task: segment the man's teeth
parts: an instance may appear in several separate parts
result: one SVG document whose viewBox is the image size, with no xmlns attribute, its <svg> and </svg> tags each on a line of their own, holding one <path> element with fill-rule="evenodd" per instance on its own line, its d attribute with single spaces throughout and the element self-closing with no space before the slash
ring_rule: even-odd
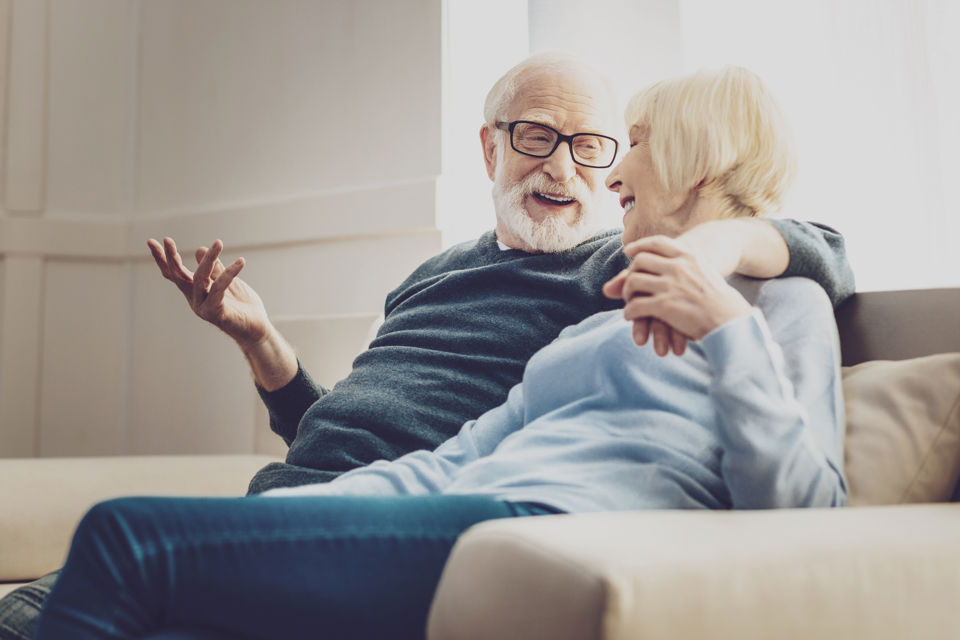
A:
<svg viewBox="0 0 960 640">
<path fill-rule="evenodd" d="M 568 204 L 573 202 L 576 200 L 573 198 L 568 198 L 550 195 L 537 192 L 537 195 L 542 198 L 548 200 L 562 204 Z"/>
<path fill-rule="evenodd" d="M 628 212 L 634 208 L 635 204 L 635 200 L 630 199 L 623 206 L 625 214 L 627 212 Z"/>
</svg>

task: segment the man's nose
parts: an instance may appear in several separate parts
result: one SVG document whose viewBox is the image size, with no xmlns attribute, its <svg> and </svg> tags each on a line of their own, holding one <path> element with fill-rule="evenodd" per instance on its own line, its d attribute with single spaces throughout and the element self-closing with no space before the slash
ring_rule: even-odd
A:
<svg viewBox="0 0 960 640">
<path fill-rule="evenodd" d="M 573 161 L 570 148 L 568 142 L 561 142 L 551 155 L 546 160 L 544 164 L 544 171 L 558 182 L 565 183 L 572 179 L 576 173 L 576 165 Z"/>
</svg>

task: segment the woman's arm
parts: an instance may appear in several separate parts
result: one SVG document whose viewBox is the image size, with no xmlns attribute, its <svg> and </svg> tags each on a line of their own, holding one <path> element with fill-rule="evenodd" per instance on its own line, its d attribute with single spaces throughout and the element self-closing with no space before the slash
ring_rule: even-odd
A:
<svg viewBox="0 0 960 640">
<path fill-rule="evenodd" d="M 348 472 L 329 483 L 271 490 L 263 494 L 273 496 L 333 495 L 418 495 L 438 493 L 451 483 L 459 470 L 468 464 L 493 452 L 502 440 L 523 426 L 523 395 L 521 382 L 512 388 L 505 402 L 474 420 L 465 423 L 458 434 L 441 445 L 434 451 L 422 450 L 409 453 L 393 461 L 382 460 Z"/>
<path fill-rule="evenodd" d="M 844 504 L 847 491 L 841 470 L 844 417 L 840 390 L 838 344 L 832 309 L 824 291 L 811 280 L 796 278 L 761 281 L 744 279 L 760 292 L 750 301 L 762 307 L 766 319 L 714 269 L 696 257 L 683 243 L 663 237 L 649 238 L 648 249 L 634 258 L 641 271 L 629 284 L 631 297 L 623 312 L 628 320 L 657 319 L 702 342 L 715 377 L 712 390 L 724 445 L 723 473 L 735 507 L 758 507 Z"/>
<path fill-rule="evenodd" d="M 714 374 L 711 390 L 724 449 L 722 471 L 735 508 L 841 506 L 847 502 L 847 487 L 841 470 L 844 416 L 840 383 L 838 346 L 831 305 L 821 289 L 806 279 L 794 279 L 765 282 L 755 303 L 762 309 L 723 325 L 703 338 L 702 345 Z"/>
<path fill-rule="evenodd" d="M 855 292 L 855 281 L 852 269 L 846 257 L 844 238 L 839 232 L 824 224 L 788 219 L 770 219 L 765 222 L 773 226 L 782 237 L 789 251 L 789 260 L 785 269 L 776 277 L 790 277 L 797 276 L 811 279 L 819 284 L 826 292 L 834 308 Z M 745 271 L 737 271 L 744 275 L 753 275 Z"/>
</svg>

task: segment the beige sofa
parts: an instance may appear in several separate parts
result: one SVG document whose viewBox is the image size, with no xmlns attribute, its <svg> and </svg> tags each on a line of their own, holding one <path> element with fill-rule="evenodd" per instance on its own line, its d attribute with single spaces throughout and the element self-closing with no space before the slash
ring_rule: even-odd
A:
<svg viewBox="0 0 960 640">
<path fill-rule="evenodd" d="M 85 458 L 0 459 L 0 584 L 0 596 L 17 587 L 18 583 L 31 580 L 62 566 L 74 528 L 87 509 L 98 501 L 124 495 L 212 495 L 219 496 L 242 495 L 252 474 L 276 457 L 251 455 L 200 455 L 196 456 L 130 456 Z"/>
<path fill-rule="evenodd" d="M 845 461 L 853 508 L 710 513 L 667 511 L 560 516 L 482 523 L 463 535 L 452 552 L 434 599 L 429 625 L 431 638 L 447 640 L 608 640 L 795 639 L 944 640 L 960 638 L 960 504 L 952 503 L 960 474 L 960 353 L 930 356 L 941 351 L 960 352 L 960 289 L 860 293 L 839 309 L 848 428 Z M 902 362 L 865 362 L 887 358 Z"/>
<path fill-rule="evenodd" d="M 960 474 L 960 354 L 930 356 L 939 352 L 960 352 L 960 289 L 859 293 L 839 310 L 848 414 L 846 463 L 853 509 L 746 512 L 646 512 L 544 517 L 479 524 L 462 536 L 449 560 L 430 612 L 430 639 L 603 639 L 798 638 L 943 639 L 960 637 L 960 504 L 951 504 Z M 61 565 L 74 524 L 91 504 L 103 498 L 124 494 L 241 495 L 251 474 L 273 456 L 155 456 L 84 459 L 0 460 L 0 583 L 0 593 Z M 903 362 L 865 362 L 883 358 Z M 309 348 L 323 350 L 322 340 Z"/>
</svg>

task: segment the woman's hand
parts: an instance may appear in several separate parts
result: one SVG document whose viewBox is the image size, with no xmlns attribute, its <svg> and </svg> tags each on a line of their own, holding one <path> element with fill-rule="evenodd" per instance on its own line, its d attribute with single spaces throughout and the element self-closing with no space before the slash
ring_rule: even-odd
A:
<svg viewBox="0 0 960 640">
<path fill-rule="evenodd" d="M 632 243 L 623 249 L 632 259 L 630 266 L 604 285 L 604 293 L 609 297 L 619 297 L 625 300 L 624 318 L 634 321 L 634 341 L 640 345 L 645 344 L 651 334 L 654 338 L 654 348 L 659 355 L 666 355 L 671 349 L 678 355 L 682 354 L 688 339 L 699 340 L 714 329 L 736 317 L 749 314 L 751 310 L 749 303 L 732 287 L 727 283 L 719 271 L 698 257 L 682 239 L 674 239 L 664 236 L 651 236 Z M 731 273 L 736 266 L 732 260 L 732 266 L 726 265 Z"/>
</svg>

